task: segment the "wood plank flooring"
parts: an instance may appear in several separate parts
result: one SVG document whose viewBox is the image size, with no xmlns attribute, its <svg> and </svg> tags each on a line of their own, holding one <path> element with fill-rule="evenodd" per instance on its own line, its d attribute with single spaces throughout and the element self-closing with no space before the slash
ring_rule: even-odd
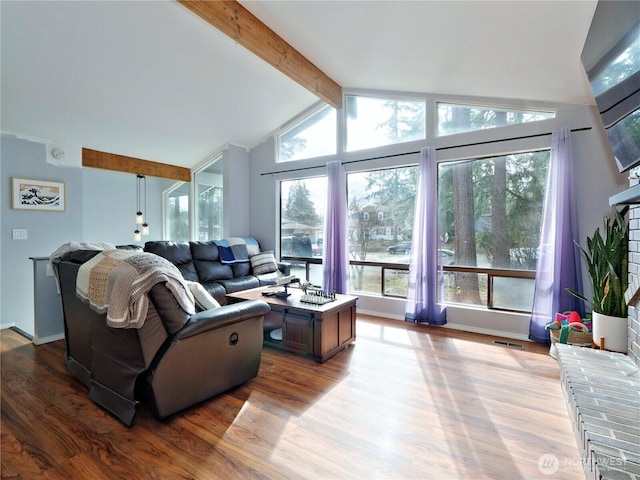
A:
<svg viewBox="0 0 640 480">
<path fill-rule="evenodd" d="M 140 406 L 132 427 L 128 428 L 90 401 L 85 387 L 67 372 L 63 361 L 64 341 L 36 346 L 11 330 L 1 331 L 1 478 L 90 479 L 441 479 L 584 479 L 584 475 L 560 386 L 559 369 L 545 347 L 527 343 L 524 350 L 494 345 L 495 338 L 359 315 L 357 323 L 357 339 L 353 345 L 324 364 L 265 347 L 259 375 L 246 384 L 162 422 L 156 420 L 145 405 Z"/>
</svg>

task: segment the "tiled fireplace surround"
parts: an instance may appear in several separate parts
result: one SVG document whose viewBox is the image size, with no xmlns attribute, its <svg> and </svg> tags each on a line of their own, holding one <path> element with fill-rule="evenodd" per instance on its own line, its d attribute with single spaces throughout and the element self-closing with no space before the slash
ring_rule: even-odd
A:
<svg viewBox="0 0 640 480">
<path fill-rule="evenodd" d="M 628 315 L 628 355 L 630 359 L 634 361 L 636 365 L 640 366 L 640 205 L 632 205 L 629 211 L 629 228 L 630 232 L 629 251 L 629 280 L 630 290 L 627 297 L 631 299 L 629 304 Z"/>
<path fill-rule="evenodd" d="M 628 320 L 628 348 L 627 355 L 568 345 L 558 345 L 556 350 L 561 372 L 561 382 L 583 465 L 586 480 L 640 480 L 640 204 L 629 209 L 629 289 L 626 296 L 629 305 Z"/>
</svg>

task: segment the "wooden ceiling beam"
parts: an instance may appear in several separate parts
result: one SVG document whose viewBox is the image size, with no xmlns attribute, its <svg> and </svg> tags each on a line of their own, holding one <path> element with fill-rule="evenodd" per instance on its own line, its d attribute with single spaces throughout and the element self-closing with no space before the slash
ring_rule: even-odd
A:
<svg viewBox="0 0 640 480">
<path fill-rule="evenodd" d="M 191 171 L 187 168 L 130 157 L 83 148 L 82 151 L 82 166 L 97 168 L 135 174 L 141 174 L 147 176 L 164 178 L 181 181 L 190 182 L 191 178 Z"/>
<path fill-rule="evenodd" d="M 342 107 L 342 88 L 332 79 L 240 4 L 236 1 L 198 0 L 176 0 L 182 5 L 259 57 L 332 106 L 338 109 Z"/>
</svg>

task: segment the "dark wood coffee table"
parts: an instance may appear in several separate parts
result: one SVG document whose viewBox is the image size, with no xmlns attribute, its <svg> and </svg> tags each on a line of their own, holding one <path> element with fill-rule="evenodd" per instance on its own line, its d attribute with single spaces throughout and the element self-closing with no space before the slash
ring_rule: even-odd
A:
<svg viewBox="0 0 640 480">
<path fill-rule="evenodd" d="M 356 336 L 356 305 L 357 297 L 348 295 L 336 295 L 336 299 L 322 305 L 309 304 L 299 301 L 304 292 L 298 288 L 288 288 L 289 297 L 284 298 L 269 296 L 263 296 L 263 292 L 283 291 L 283 287 L 264 287 L 228 294 L 227 298 L 230 303 L 248 300 L 263 300 L 271 306 L 271 312 L 264 318 L 264 345 L 310 356 L 320 363 L 325 361 L 344 349 L 354 341 Z"/>
</svg>

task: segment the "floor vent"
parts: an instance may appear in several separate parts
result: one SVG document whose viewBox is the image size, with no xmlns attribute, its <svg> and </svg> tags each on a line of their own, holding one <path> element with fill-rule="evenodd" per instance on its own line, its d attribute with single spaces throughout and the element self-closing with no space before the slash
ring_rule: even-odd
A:
<svg viewBox="0 0 640 480">
<path fill-rule="evenodd" d="M 524 345 L 500 340 L 494 340 L 493 343 L 497 345 L 512 348 L 524 350 Z"/>
</svg>

